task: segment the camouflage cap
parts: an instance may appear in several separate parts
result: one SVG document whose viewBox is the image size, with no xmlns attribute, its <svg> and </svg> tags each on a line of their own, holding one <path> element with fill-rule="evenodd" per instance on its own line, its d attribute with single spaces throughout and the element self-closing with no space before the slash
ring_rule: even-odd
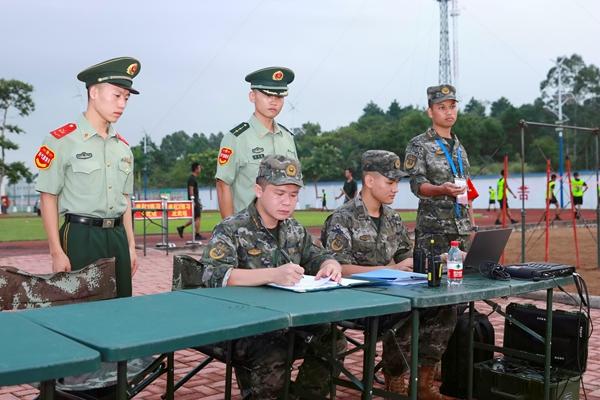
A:
<svg viewBox="0 0 600 400">
<path fill-rule="evenodd" d="M 452 85 L 445 84 L 441 85 L 429 87 L 428 86 L 427 91 L 428 103 L 429 105 L 441 102 L 447 100 L 453 100 L 458 101 L 456 97 L 456 89 Z"/>
<path fill-rule="evenodd" d="M 409 175 L 401 169 L 402 164 L 399 156 L 392 152 L 383 150 L 369 150 L 364 152 L 361 159 L 362 168 L 363 172 L 377 172 L 389 179 L 398 180 Z"/>
<path fill-rule="evenodd" d="M 283 97 L 288 95 L 288 89 L 287 85 L 293 81 L 295 76 L 294 72 L 289 68 L 273 66 L 261 69 L 248 74 L 244 79 L 251 84 L 251 89 L 256 89 L 268 95 Z"/>
<path fill-rule="evenodd" d="M 141 65 L 137 59 L 129 57 L 118 57 L 94 65 L 85 69 L 77 75 L 77 79 L 86 83 L 86 88 L 99 83 L 109 83 L 128 90 L 133 94 L 140 94 L 137 90 L 132 87 L 133 80 L 140 71 Z"/>
<path fill-rule="evenodd" d="M 300 164 L 297 160 L 288 158 L 281 155 L 268 155 L 260 162 L 257 179 L 264 178 L 269 183 L 277 186 L 291 184 L 302 187 L 303 185 L 302 174 Z"/>
</svg>

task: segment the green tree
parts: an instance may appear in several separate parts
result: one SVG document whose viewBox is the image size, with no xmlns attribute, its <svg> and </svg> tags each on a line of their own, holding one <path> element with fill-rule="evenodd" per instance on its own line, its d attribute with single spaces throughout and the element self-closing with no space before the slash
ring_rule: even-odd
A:
<svg viewBox="0 0 600 400">
<path fill-rule="evenodd" d="M 18 125 L 8 124 L 9 113 L 14 109 L 21 117 L 27 116 L 36 109 L 31 94 L 33 91 L 33 86 L 21 81 L 0 79 L 0 118 L 2 118 L 0 128 L 0 188 L 2 185 L 4 177 L 8 177 L 11 182 L 16 183 L 20 178 L 31 179 L 31 172 L 26 168 L 24 163 L 20 162 L 7 163 L 5 157 L 6 150 L 15 150 L 19 148 L 17 144 L 7 138 L 7 133 L 20 134 L 25 133 Z"/>
<path fill-rule="evenodd" d="M 464 111 L 466 113 L 472 114 L 484 117 L 486 114 L 486 108 L 484 104 L 480 101 L 475 99 L 476 98 L 471 98 L 469 102 L 466 105 Z"/>
</svg>

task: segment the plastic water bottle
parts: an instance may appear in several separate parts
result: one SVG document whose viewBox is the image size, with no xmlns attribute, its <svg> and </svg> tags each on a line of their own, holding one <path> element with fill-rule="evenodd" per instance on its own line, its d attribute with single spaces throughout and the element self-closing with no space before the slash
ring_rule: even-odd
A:
<svg viewBox="0 0 600 400">
<path fill-rule="evenodd" d="M 448 252 L 447 261 L 447 274 L 448 282 L 449 286 L 454 286 L 461 285 L 463 280 L 463 268 L 462 255 L 459 249 L 459 241 L 451 241 L 451 247 Z"/>
</svg>

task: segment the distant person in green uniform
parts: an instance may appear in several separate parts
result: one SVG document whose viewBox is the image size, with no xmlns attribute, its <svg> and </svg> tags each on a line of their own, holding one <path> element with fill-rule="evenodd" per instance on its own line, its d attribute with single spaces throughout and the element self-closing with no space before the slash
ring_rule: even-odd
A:
<svg viewBox="0 0 600 400">
<path fill-rule="evenodd" d="M 298 158 L 292 132 L 282 125 L 277 123 L 275 119 L 282 109 L 284 104 L 284 98 L 288 93 L 288 84 L 294 80 L 294 74 L 292 70 L 282 67 L 269 67 L 250 73 L 244 79 L 252 85 L 248 100 L 255 105 L 255 110 L 249 121 L 241 123 L 226 133 L 221 142 L 217 162 L 216 185 L 219 208 L 222 217 L 224 218 L 247 207 L 254 198 L 254 186 L 260 162 L 265 156 L 273 154 L 280 155 L 294 159 Z"/>
<path fill-rule="evenodd" d="M 560 220 L 560 208 L 557 199 L 555 195 L 555 189 L 557 176 L 556 174 L 552 174 L 549 182 L 548 183 L 546 198 L 549 204 L 550 205 L 554 205 L 555 207 L 555 218 L 556 220 Z"/>
<path fill-rule="evenodd" d="M 493 187 L 491 186 L 490 185 L 488 190 L 489 194 L 489 202 L 488 206 L 487 211 L 490 211 L 490 207 L 493 207 L 494 212 L 496 209 L 496 193 Z"/>
<path fill-rule="evenodd" d="M 39 171 L 36 189 L 40 193 L 42 219 L 48 239 L 53 272 L 77 270 L 101 258 L 116 257 L 117 294 L 121 297 L 132 296 L 131 278 L 137 268 L 137 261 L 131 211 L 130 196 L 133 192 L 133 155 L 127 142 L 113 127 L 123 113 L 131 95 L 140 93 L 132 87 L 133 80 L 140 71 L 140 61 L 129 57 L 120 57 L 91 66 L 78 74 L 77 79 L 86 83 L 88 102 L 86 111 L 72 122 L 51 132 L 46 138 L 35 156 L 34 162 Z M 59 215 L 64 215 L 64 222 L 58 230 Z"/>
<path fill-rule="evenodd" d="M 194 240 L 197 241 L 203 240 L 200 234 L 201 219 L 202 205 L 200 201 L 197 178 L 199 177 L 202 167 L 198 162 L 193 162 L 191 165 L 191 173 L 187 181 L 187 194 L 188 200 L 194 199 L 194 223 L 195 233 Z M 183 238 L 184 229 L 192 224 L 191 219 L 185 224 L 177 227 L 177 231 L 180 238 Z"/>
<path fill-rule="evenodd" d="M 501 170 L 500 177 L 497 182 L 497 199 L 499 206 L 499 208 L 496 221 L 495 222 L 496 226 L 501 224 L 501 218 L 504 206 L 504 202 L 506 206 L 506 214 L 507 216 L 513 224 L 517 222 L 512 216 L 509 210 L 508 197 L 504 198 L 505 193 L 510 193 L 516 200 L 516 195 L 512 191 L 508 185 L 508 182 L 505 182 L 504 175 L 504 170 Z"/>
<path fill-rule="evenodd" d="M 588 187 L 586 183 L 583 179 L 579 178 L 579 173 L 575 172 L 571 181 L 571 191 L 573 198 L 573 203 L 575 207 L 575 218 L 579 219 L 581 216 L 581 210 L 583 202 L 583 196 L 585 191 L 587 191 Z"/>
<path fill-rule="evenodd" d="M 339 195 L 335 198 L 336 200 L 343 196 L 344 196 L 344 203 L 345 203 L 351 200 L 356 196 L 357 192 L 357 184 L 353 177 L 353 172 L 351 168 L 346 168 L 344 172 L 345 178 L 346 179 Z"/>
</svg>

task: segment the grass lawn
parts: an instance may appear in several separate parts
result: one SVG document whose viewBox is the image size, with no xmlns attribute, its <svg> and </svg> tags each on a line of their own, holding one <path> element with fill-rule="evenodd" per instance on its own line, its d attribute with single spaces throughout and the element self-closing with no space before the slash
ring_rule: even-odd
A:
<svg viewBox="0 0 600 400">
<path fill-rule="evenodd" d="M 41 218 L 30 214 L 14 214 L 0 217 L 0 242 L 13 241 L 45 240 L 46 236 L 43 227 Z M 327 217 L 332 212 L 310 211 L 297 211 L 294 215 L 296 219 L 306 227 L 321 227 Z M 202 221 L 201 230 L 204 232 L 211 231 L 217 223 L 221 221 L 220 214 L 216 211 L 207 211 L 202 213 Z M 184 220 L 169 220 L 169 234 L 176 234 L 176 227 L 182 224 Z M 147 233 L 152 234 L 160 233 L 160 227 L 148 221 L 146 225 Z M 416 217 L 416 212 L 402 212 L 401 214 L 403 221 L 414 221 Z M 135 221 L 135 233 L 141 235 L 143 231 L 143 221 Z M 187 227 L 186 233 L 191 233 L 191 227 Z M 160 225 L 160 220 L 153 220 Z"/>
</svg>

